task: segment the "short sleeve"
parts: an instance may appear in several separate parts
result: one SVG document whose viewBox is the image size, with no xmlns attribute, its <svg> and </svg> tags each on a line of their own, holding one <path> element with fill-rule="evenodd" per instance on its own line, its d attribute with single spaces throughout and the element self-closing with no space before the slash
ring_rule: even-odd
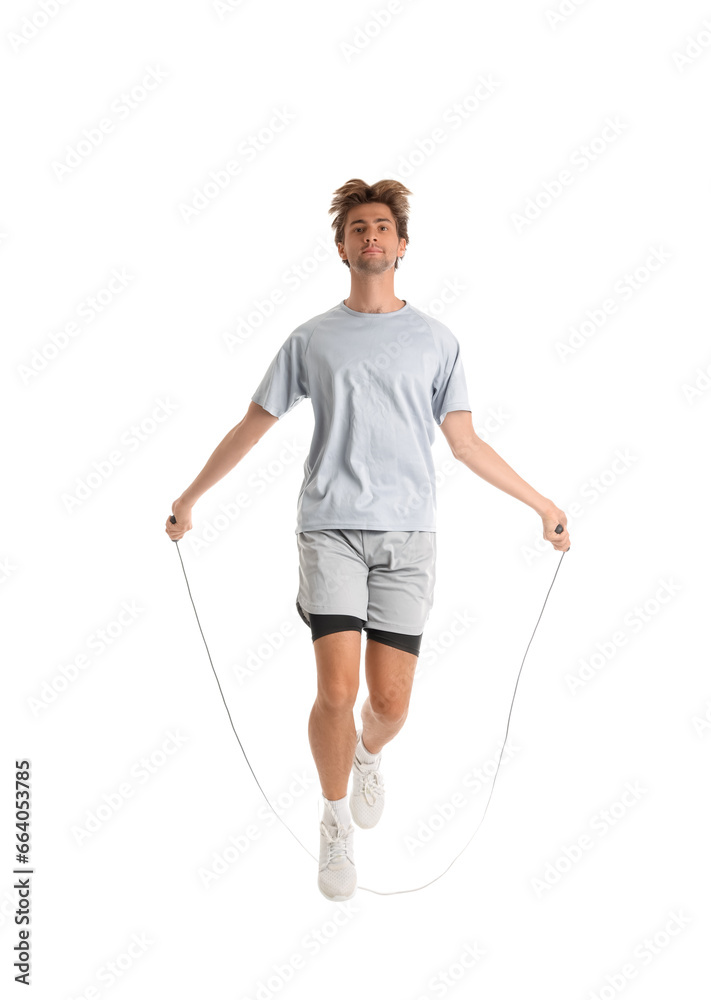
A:
<svg viewBox="0 0 711 1000">
<path fill-rule="evenodd" d="M 456 410 L 467 410 L 471 412 L 471 407 L 468 400 L 468 394 L 464 369 L 459 344 L 455 336 L 447 329 L 447 335 L 442 340 L 440 348 L 440 361 L 432 392 L 432 411 L 437 424 L 441 425 L 447 413 Z"/>
<path fill-rule="evenodd" d="M 272 414 L 280 418 L 292 409 L 303 399 L 310 396 L 308 385 L 305 356 L 310 333 L 303 327 L 298 327 L 285 341 L 273 359 L 251 399 Z"/>
</svg>

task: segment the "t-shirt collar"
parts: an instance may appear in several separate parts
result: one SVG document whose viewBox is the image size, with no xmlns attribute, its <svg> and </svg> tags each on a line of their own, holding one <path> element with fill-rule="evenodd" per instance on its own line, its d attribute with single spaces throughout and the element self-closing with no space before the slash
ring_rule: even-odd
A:
<svg viewBox="0 0 711 1000">
<path fill-rule="evenodd" d="M 404 300 L 405 304 L 399 309 L 387 312 L 383 312 L 373 313 L 354 310 L 345 305 L 344 299 L 339 302 L 340 309 L 352 315 L 362 317 L 372 317 L 387 318 L 403 314 L 411 308 L 408 300 Z"/>
</svg>

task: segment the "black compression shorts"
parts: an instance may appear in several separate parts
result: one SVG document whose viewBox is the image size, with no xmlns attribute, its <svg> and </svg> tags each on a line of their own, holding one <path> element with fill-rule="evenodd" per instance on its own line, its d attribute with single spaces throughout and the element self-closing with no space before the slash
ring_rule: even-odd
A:
<svg viewBox="0 0 711 1000">
<path fill-rule="evenodd" d="M 308 621 L 297 602 L 297 610 L 304 621 L 311 627 L 312 641 L 329 634 L 341 631 L 353 630 L 361 632 L 365 626 L 365 620 L 355 616 L 339 614 L 318 614 L 309 612 Z M 376 628 L 368 627 L 366 631 L 367 637 L 381 643 L 419 656 L 422 635 L 413 635 L 382 630 Z"/>
</svg>

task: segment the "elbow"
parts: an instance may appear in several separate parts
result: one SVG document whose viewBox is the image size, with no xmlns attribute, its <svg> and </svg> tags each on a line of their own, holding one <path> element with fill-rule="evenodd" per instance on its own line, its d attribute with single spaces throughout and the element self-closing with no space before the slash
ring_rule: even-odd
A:
<svg viewBox="0 0 711 1000">
<path fill-rule="evenodd" d="M 485 443 L 476 434 L 473 438 L 469 437 L 460 442 L 456 443 L 452 448 L 452 453 L 456 459 L 466 465 L 469 465 L 474 459 Z"/>
</svg>

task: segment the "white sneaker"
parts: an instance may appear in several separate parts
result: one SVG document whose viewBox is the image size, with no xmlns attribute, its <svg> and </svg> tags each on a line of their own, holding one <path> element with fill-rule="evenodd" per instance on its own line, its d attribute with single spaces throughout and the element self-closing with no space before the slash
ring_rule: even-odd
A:
<svg viewBox="0 0 711 1000">
<path fill-rule="evenodd" d="M 362 764 L 357 757 L 358 748 L 362 746 L 362 728 L 357 733 L 357 745 L 352 768 L 353 783 L 349 802 L 349 806 L 353 820 L 360 828 L 367 829 L 374 827 L 381 817 L 384 807 L 384 797 L 385 787 L 383 777 L 379 769 L 381 758 L 380 753 L 372 764 Z"/>
<path fill-rule="evenodd" d="M 320 851 L 318 881 L 318 887 L 323 896 L 332 901 L 346 901 L 354 896 L 357 888 L 357 875 L 354 863 L 353 844 L 354 828 L 352 823 L 346 828 L 339 822 L 334 810 L 328 806 L 333 815 L 333 821 L 326 822 L 322 819 L 320 823 Z"/>
</svg>

